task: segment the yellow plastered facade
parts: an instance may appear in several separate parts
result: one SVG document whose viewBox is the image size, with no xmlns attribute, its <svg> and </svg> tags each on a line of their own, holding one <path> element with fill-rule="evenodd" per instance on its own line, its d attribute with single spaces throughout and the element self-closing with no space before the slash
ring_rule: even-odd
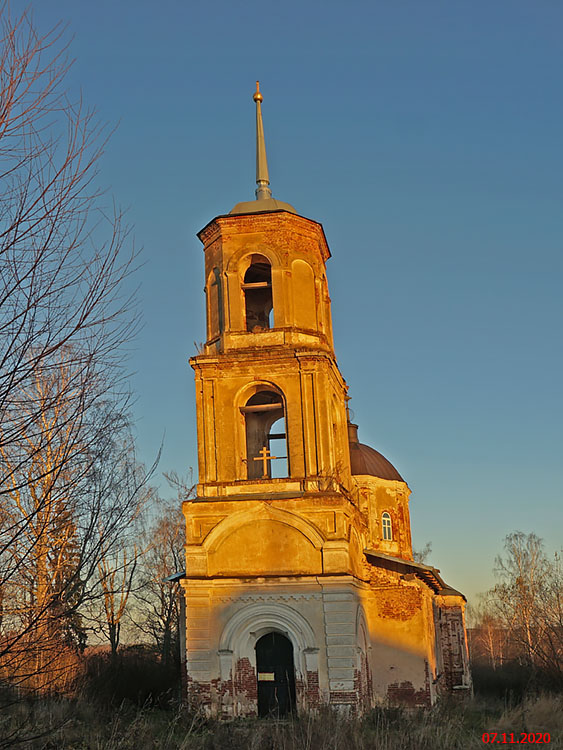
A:
<svg viewBox="0 0 563 750">
<path fill-rule="evenodd" d="M 347 387 L 335 360 L 326 265 L 330 253 L 321 224 L 282 210 L 251 214 L 218 216 L 199 233 L 205 252 L 207 339 L 202 351 L 189 361 L 195 371 L 199 472 L 196 498 L 183 503 L 186 522 L 186 574 L 182 581 L 186 607 L 186 668 L 188 700 L 212 715 L 228 718 L 317 708 L 325 703 L 358 714 L 381 702 L 429 705 L 443 692 L 465 695 L 470 690 L 462 595 L 445 585 L 436 569 L 413 562 L 409 512 L 409 487 L 381 455 L 357 442 L 347 418 Z M 279 643 L 285 648 L 284 679 L 276 672 Z M 286 456 L 273 458 L 273 446 L 282 446 Z M 283 465 L 281 477 L 273 470 Z"/>
</svg>

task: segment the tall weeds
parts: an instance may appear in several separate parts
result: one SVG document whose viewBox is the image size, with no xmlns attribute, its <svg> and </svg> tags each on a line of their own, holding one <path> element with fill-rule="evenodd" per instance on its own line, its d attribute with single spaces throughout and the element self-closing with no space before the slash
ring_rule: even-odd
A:
<svg viewBox="0 0 563 750">
<path fill-rule="evenodd" d="M 512 732 L 519 737 L 520 732 L 550 732 L 551 740 L 545 747 L 551 750 L 563 747 L 563 696 L 546 696 L 526 699 L 518 705 L 510 706 L 500 701 L 485 703 L 478 699 L 464 704 L 442 703 L 432 709 L 411 711 L 398 708 L 381 708 L 374 710 L 361 719 L 346 719 L 327 709 L 314 716 L 295 717 L 282 721 L 242 720 L 225 723 L 210 721 L 182 710 L 172 711 L 146 706 L 140 709 L 124 703 L 118 708 L 102 708 L 85 698 L 72 701 L 53 699 L 15 705 L 13 711 L 0 717 L 0 737 L 8 737 L 15 729 L 20 741 L 16 746 L 28 750 L 442 750 L 469 750 L 486 747 L 482 739 L 483 732 Z"/>
</svg>

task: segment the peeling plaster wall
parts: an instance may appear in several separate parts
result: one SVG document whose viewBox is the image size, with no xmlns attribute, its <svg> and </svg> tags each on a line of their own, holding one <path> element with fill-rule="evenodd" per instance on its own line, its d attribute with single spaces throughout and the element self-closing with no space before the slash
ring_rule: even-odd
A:
<svg viewBox="0 0 563 750">
<path fill-rule="evenodd" d="M 435 700 L 436 692 L 433 683 L 436 673 L 436 664 L 434 642 L 435 636 L 432 612 L 432 594 L 425 585 L 418 581 L 405 582 L 396 574 L 378 570 L 376 579 L 371 585 L 363 600 L 370 636 L 369 667 L 373 688 L 372 703 L 386 701 L 411 705 L 429 705 Z"/>
<path fill-rule="evenodd" d="M 320 224 L 280 209 L 271 213 L 219 215 L 199 233 L 205 251 L 208 337 L 202 351 L 190 361 L 195 372 L 199 475 L 196 498 L 185 500 L 187 577 L 182 581 L 185 597 L 187 691 L 189 702 L 218 717 L 254 716 L 257 712 L 256 643 L 263 634 L 279 631 L 292 642 L 298 710 L 314 710 L 323 703 L 353 715 L 383 701 L 429 706 L 440 692 L 452 691 L 469 680 L 461 595 L 437 596 L 416 574 L 399 574 L 412 559 L 408 485 L 402 480 L 352 474 L 346 406 L 348 388 L 338 368 L 333 348 L 330 301 L 325 269 L 330 253 Z M 256 478 L 247 463 L 255 460 L 247 440 L 249 400 L 262 390 L 279 394 L 284 409 L 288 476 Z M 247 330 L 246 273 L 259 255 L 271 267 L 273 327 Z M 392 539 L 382 539 L 382 513 L 391 516 Z M 367 548 L 380 552 L 380 564 L 366 559 Z"/>
<path fill-rule="evenodd" d="M 462 697 L 472 692 L 472 683 L 469 668 L 468 648 L 464 612 L 464 602 L 460 601 L 460 597 L 448 596 L 439 596 L 434 599 L 434 618 L 437 648 L 437 670 L 438 674 L 437 685 L 440 694 L 457 694 Z"/>
<path fill-rule="evenodd" d="M 259 638 L 267 632 L 277 631 L 288 637 L 293 646 L 294 664 L 298 706 L 302 709 L 314 708 L 322 702 L 328 702 L 328 675 L 324 634 L 322 588 L 313 580 L 280 582 L 225 580 L 218 582 L 191 582 L 185 587 L 187 604 L 186 610 L 188 638 L 188 669 L 191 679 L 189 700 L 205 710 L 208 714 L 226 717 L 257 715 L 257 686 L 255 645 Z M 202 623 L 207 623 L 207 632 L 202 632 Z"/>
<path fill-rule="evenodd" d="M 320 704 L 330 704 L 350 714 L 360 713 L 379 703 L 386 701 L 414 706 L 429 706 L 435 699 L 436 659 L 432 596 L 421 582 L 374 588 L 347 575 L 324 580 L 311 578 L 253 581 L 227 580 L 211 582 L 199 581 L 185 582 L 189 681 L 189 701 L 212 715 L 225 718 L 257 715 L 256 641 L 267 632 L 277 631 L 289 638 L 293 646 L 297 704 L 298 710 L 315 710 Z M 453 607 L 448 617 L 455 616 Z"/>
</svg>

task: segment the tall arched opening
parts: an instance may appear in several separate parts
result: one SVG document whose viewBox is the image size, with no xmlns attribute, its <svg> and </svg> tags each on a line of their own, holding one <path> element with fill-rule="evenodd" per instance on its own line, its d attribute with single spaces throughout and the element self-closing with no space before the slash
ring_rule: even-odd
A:
<svg viewBox="0 0 563 750">
<path fill-rule="evenodd" d="M 285 636 L 276 631 L 265 634 L 258 640 L 255 647 L 256 651 L 257 676 L 258 686 L 257 694 L 258 698 L 258 716 L 263 717 L 279 717 L 289 715 L 295 708 L 295 674 L 292 642 Z"/>
<path fill-rule="evenodd" d="M 241 409 L 245 419 L 247 467 L 247 479 L 263 479 L 275 477 L 279 478 L 289 476 L 289 466 L 287 448 L 287 438 L 285 424 L 285 410 L 283 398 L 280 393 L 269 390 L 260 390 L 251 397 Z"/>
<path fill-rule="evenodd" d="M 245 273 L 242 286 L 245 302 L 246 330 L 249 332 L 273 328 L 273 308 L 271 264 L 265 256 L 254 254 L 251 258 L 251 263 Z"/>
</svg>

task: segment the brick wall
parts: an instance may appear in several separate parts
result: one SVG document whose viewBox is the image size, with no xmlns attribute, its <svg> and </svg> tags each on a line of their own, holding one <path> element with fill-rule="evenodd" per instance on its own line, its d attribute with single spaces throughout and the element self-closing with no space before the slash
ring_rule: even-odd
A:
<svg viewBox="0 0 563 750">
<path fill-rule="evenodd" d="M 455 686 L 465 685 L 469 684 L 468 659 L 462 608 L 459 606 L 442 606 L 438 607 L 435 620 L 436 624 L 437 637 L 441 660 L 441 673 L 438 679 L 438 691 L 442 694 L 453 693 Z"/>
<path fill-rule="evenodd" d="M 421 610 L 422 604 L 422 596 L 419 589 L 407 586 L 402 586 L 396 588 L 385 590 L 381 590 L 377 592 L 378 609 L 379 614 L 382 618 L 386 618 L 404 621 L 410 619 Z"/>
<path fill-rule="evenodd" d="M 234 701 L 236 705 L 236 716 L 257 716 L 257 676 L 255 671 L 248 658 L 244 657 L 237 660 L 235 667 L 235 671 L 233 681 Z"/>
<path fill-rule="evenodd" d="M 306 681 L 307 685 L 305 692 L 305 696 L 306 704 L 309 709 L 317 709 L 320 703 L 319 680 L 318 671 L 307 671 Z"/>
<path fill-rule="evenodd" d="M 400 705 L 404 705 L 412 707 L 431 707 L 430 672 L 428 663 L 425 660 L 425 686 L 416 691 L 411 681 L 405 681 L 398 683 L 393 683 L 388 686 L 387 696 L 391 704 Z"/>
<path fill-rule="evenodd" d="M 358 702 L 358 709 L 360 713 L 369 710 L 372 704 L 372 696 L 373 692 L 371 674 L 366 654 L 362 651 L 360 655 L 360 668 L 355 670 L 354 684 Z"/>
</svg>

